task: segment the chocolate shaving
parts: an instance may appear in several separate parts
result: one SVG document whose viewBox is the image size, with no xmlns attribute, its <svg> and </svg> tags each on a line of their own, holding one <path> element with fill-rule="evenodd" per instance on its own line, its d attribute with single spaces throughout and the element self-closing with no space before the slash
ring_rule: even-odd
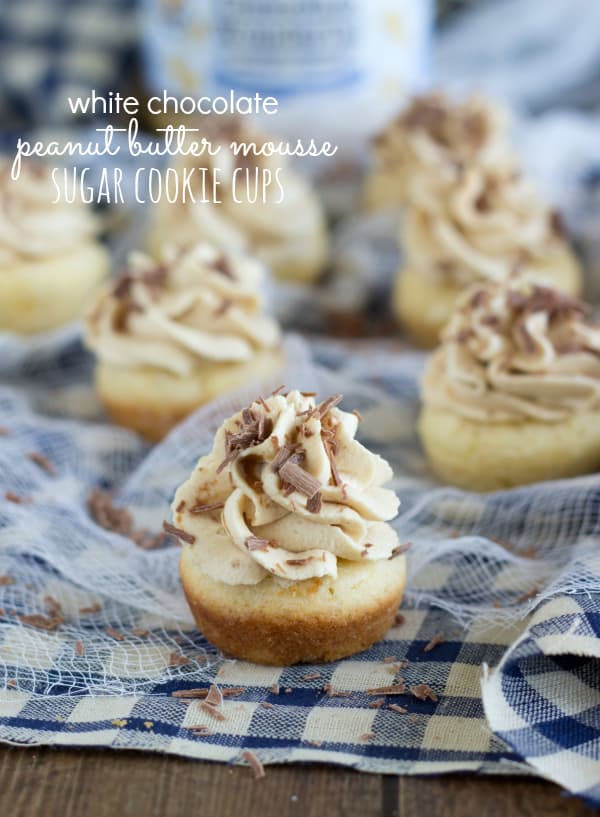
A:
<svg viewBox="0 0 600 817">
<path fill-rule="evenodd" d="M 195 543 L 196 539 L 194 535 L 190 534 L 183 530 L 171 524 L 166 521 L 163 521 L 163 528 L 166 533 L 173 535 L 182 541 L 191 544 Z"/>
<path fill-rule="evenodd" d="M 142 628 L 136 628 L 132 630 L 132 635 L 133 635 L 139 638 L 146 638 L 150 635 L 150 631 L 146 629 Z"/>
<path fill-rule="evenodd" d="M 52 462 L 44 455 L 42 453 L 35 451 L 30 451 L 27 455 L 30 460 L 51 475 L 56 475 L 56 469 Z"/>
<path fill-rule="evenodd" d="M 208 714 L 215 719 L 219 721 L 226 721 L 226 716 L 218 708 L 204 700 L 200 704 L 200 708 Z"/>
<path fill-rule="evenodd" d="M 233 300 L 229 298 L 223 298 L 222 302 L 213 313 L 213 317 L 220 317 L 226 313 L 233 305 Z"/>
<path fill-rule="evenodd" d="M 408 710 L 405 708 L 397 704 L 391 703 L 393 704 L 388 704 L 387 708 L 398 713 L 402 714 L 406 714 Z"/>
<path fill-rule="evenodd" d="M 422 683 L 422 684 L 415 685 L 410 687 L 410 691 L 413 696 L 423 701 L 430 700 L 434 702 L 438 702 L 438 697 L 436 693 L 426 684 Z"/>
<path fill-rule="evenodd" d="M 285 563 L 292 566 L 304 566 L 312 561 L 312 557 L 306 557 L 308 558 L 294 559 L 288 559 Z"/>
<path fill-rule="evenodd" d="M 207 703 L 213 706 L 217 707 L 221 707 L 223 703 L 223 696 L 218 686 L 214 684 L 211 684 L 207 695 L 205 699 Z"/>
<path fill-rule="evenodd" d="M 169 656 L 168 666 L 170 667 L 185 666 L 189 665 L 191 662 L 190 658 L 182 654 L 175 651 L 172 651 Z"/>
<path fill-rule="evenodd" d="M 32 500 L 30 497 L 23 497 L 9 490 L 5 492 L 5 498 L 6 500 L 16 504 L 31 504 Z"/>
<path fill-rule="evenodd" d="M 114 628 L 110 626 L 104 628 L 105 633 L 117 641 L 124 641 L 125 639 L 124 635 Z"/>
<path fill-rule="evenodd" d="M 561 213 L 557 210 L 551 210 L 549 214 L 549 225 L 551 233 L 558 239 L 564 239 L 566 236 L 566 231 L 563 219 Z"/>
<path fill-rule="evenodd" d="M 208 694 L 208 688 L 193 688 L 195 689 L 181 690 L 176 690 L 171 692 L 171 696 L 175 698 L 205 698 Z"/>
<path fill-rule="evenodd" d="M 242 753 L 241 757 L 248 763 L 254 774 L 254 779 L 257 780 L 264 778 L 266 775 L 263 765 L 257 756 L 251 750 L 247 750 Z"/>
<path fill-rule="evenodd" d="M 245 545 L 249 552 L 258 551 L 266 551 L 272 546 L 277 546 L 277 543 L 273 540 L 263 538 L 254 536 L 248 536 L 245 540 Z"/>
<path fill-rule="evenodd" d="M 41 630 L 51 631 L 55 630 L 60 624 L 64 623 L 64 619 L 60 616 L 48 616 L 41 614 L 30 614 L 28 615 L 19 615 L 18 618 L 23 623 Z"/>
<path fill-rule="evenodd" d="M 240 452 L 254 445 L 259 444 L 269 437 L 273 429 L 273 420 L 261 411 L 257 417 L 249 407 L 242 411 L 242 421 L 239 431 L 233 434 L 227 432 L 225 443 L 225 458 L 217 468 L 217 475 L 228 465 L 236 459 Z"/>
<path fill-rule="evenodd" d="M 89 495 L 87 502 L 88 511 L 93 520 L 101 527 L 107 530 L 126 536 L 130 537 L 134 531 L 133 518 L 131 514 L 126 508 L 115 506 L 110 492 L 102 490 L 98 488 L 94 488 Z"/>
<path fill-rule="evenodd" d="M 429 652 L 439 645 L 443 643 L 445 639 L 444 634 L 440 632 L 435 634 L 432 638 L 425 646 L 423 649 L 423 652 Z"/>
<path fill-rule="evenodd" d="M 372 701 L 367 704 L 368 708 L 380 708 L 385 705 L 385 699 L 383 698 L 379 698 Z"/>
<path fill-rule="evenodd" d="M 317 514 L 321 511 L 322 505 L 322 495 L 320 491 L 317 491 L 314 495 L 307 500 L 306 507 L 309 512 Z"/>
<path fill-rule="evenodd" d="M 77 640 L 75 643 L 75 647 L 74 647 L 76 655 L 80 657 L 84 655 L 85 650 L 83 642 L 81 640 Z"/>
<path fill-rule="evenodd" d="M 320 678 L 321 678 L 321 673 L 317 671 L 313 671 L 313 672 L 306 673 L 303 677 L 302 675 L 302 680 L 308 681 L 313 680 Z"/>
<path fill-rule="evenodd" d="M 212 263 L 212 267 L 214 270 L 220 273 L 231 280 L 235 281 L 237 279 L 226 256 L 222 255 Z"/>
<path fill-rule="evenodd" d="M 321 483 L 311 474 L 289 459 L 279 469 L 279 474 L 283 481 L 289 485 L 293 485 L 296 490 L 308 498 L 314 497 L 321 487 Z"/>
<path fill-rule="evenodd" d="M 331 396 L 319 404 L 314 411 L 313 416 L 318 417 L 318 419 L 322 420 L 330 410 L 338 405 L 343 400 L 343 395 L 339 394 L 337 395 Z"/>
<path fill-rule="evenodd" d="M 392 685 L 373 688 L 367 690 L 367 695 L 396 695 L 405 694 L 406 690 L 406 686 L 403 679 L 399 679 L 396 683 Z"/>
<path fill-rule="evenodd" d="M 102 607 L 99 602 L 96 602 L 91 605 L 79 608 L 79 613 L 83 615 L 94 614 L 101 611 Z"/>
<path fill-rule="evenodd" d="M 275 396 L 277 395 L 285 389 L 285 384 L 283 384 L 278 387 L 272 391 L 270 396 Z"/>
<path fill-rule="evenodd" d="M 196 734 L 203 736 L 208 736 L 213 734 L 210 729 L 207 725 L 190 725 L 186 727 L 186 728 Z"/>
<path fill-rule="evenodd" d="M 7 574 L 2 574 L 4 575 L 0 575 L 0 586 L 10 586 L 15 584 L 15 579 Z"/>
<path fill-rule="evenodd" d="M 201 514 L 206 513 L 223 508 L 225 503 L 219 500 L 218 502 L 206 503 L 207 504 L 199 503 L 190 508 L 189 511 L 190 514 Z"/>
<path fill-rule="evenodd" d="M 339 690 L 332 687 L 331 684 L 326 684 L 323 688 L 326 693 L 329 697 L 339 697 L 346 698 L 351 696 L 353 692 L 349 691 Z"/>
<path fill-rule="evenodd" d="M 394 547 L 389 558 L 390 560 L 404 553 L 409 550 L 412 545 L 411 541 L 410 542 L 402 543 Z"/>
<path fill-rule="evenodd" d="M 286 444 L 281 446 L 271 463 L 271 469 L 276 472 L 297 452 L 297 446 Z"/>
</svg>

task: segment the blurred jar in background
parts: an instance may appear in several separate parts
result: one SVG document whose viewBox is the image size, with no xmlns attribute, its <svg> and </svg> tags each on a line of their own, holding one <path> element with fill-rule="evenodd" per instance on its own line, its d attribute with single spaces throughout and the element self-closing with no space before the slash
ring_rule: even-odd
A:
<svg viewBox="0 0 600 817">
<path fill-rule="evenodd" d="M 145 80 L 149 93 L 162 93 L 163 89 L 181 98 L 235 94 L 274 96 L 280 101 L 277 115 L 259 117 L 262 127 L 284 138 L 328 140 L 341 146 L 338 155 L 341 161 L 361 159 L 367 139 L 397 112 L 406 96 L 427 86 L 433 9 L 430 0 L 144 0 L 143 28 Z"/>
</svg>

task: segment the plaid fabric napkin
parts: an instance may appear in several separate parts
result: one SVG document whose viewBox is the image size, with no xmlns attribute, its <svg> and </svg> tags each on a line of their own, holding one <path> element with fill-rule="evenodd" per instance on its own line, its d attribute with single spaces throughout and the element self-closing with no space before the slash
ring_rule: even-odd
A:
<svg viewBox="0 0 600 817">
<path fill-rule="evenodd" d="M 70 117 L 66 96 L 88 95 L 93 87 L 98 94 L 119 86 L 135 43 L 136 29 L 135 11 L 137 4 L 135 0 L 54 0 L 4 0 L 0 5 L 0 112 L 3 128 L 64 122 Z"/>
<path fill-rule="evenodd" d="M 526 632 L 507 652 L 498 668 L 487 674 L 483 684 L 483 702 L 490 726 L 499 736 L 543 776 L 560 784 L 596 805 L 600 804 L 600 594 L 561 596 L 550 600 L 537 609 Z"/>
<path fill-rule="evenodd" d="M 128 537 L 103 529 L 90 518 L 85 502 L 93 486 L 116 487 L 115 503 L 127 505 L 137 525 L 157 531 L 177 483 L 186 476 L 223 417 L 273 384 L 257 384 L 203 409 L 150 451 L 129 433 L 98 422 L 48 417 L 49 413 L 94 415 L 88 358 L 76 343 L 62 348 L 58 367 L 48 367 L 48 347 L 19 359 L 14 342 L 0 379 L 0 426 L 8 432 L 0 442 L 0 738 L 10 743 L 131 747 L 227 762 L 245 762 L 249 750 L 264 762 L 328 761 L 371 772 L 426 774 L 460 771 L 527 773 L 536 771 L 599 803 L 600 699 L 599 629 L 600 561 L 597 554 L 599 485 L 596 476 L 480 497 L 434 485 L 428 476 L 414 431 L 422 355 L 398 354 L 391 345 L 312 343 L 313 365 L 302 342 L 287 340 L 290 368 L 281 379 L 304 388 L 316 385 L 321 394 L 344 390 L 348 407 L 357 407 L 364 416 L 360 439 L 391 460 L 402 505 L 396 525 L 401 538 L 411 540 L 409 586 L 399 617 L 384 641 L 363 653 L 332 664 L 286 668 L 262 667 L 222 658 L 194 629 L 177 581 L 177 546 L 144 551 Z M 221 721 L 188 691 L 206 689 L 213 682 L 224 692 Z M 6 499 L 6 490 L 29 503 Z"/>
</svg>

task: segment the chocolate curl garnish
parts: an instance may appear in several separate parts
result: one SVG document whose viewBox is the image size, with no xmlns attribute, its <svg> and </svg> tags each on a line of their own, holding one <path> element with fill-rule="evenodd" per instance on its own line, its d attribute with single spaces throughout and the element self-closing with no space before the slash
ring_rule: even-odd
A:
<svg viewBox="0 0 600 817">
<path fill-rule="evenodd" d="M 392 549 L 389 559 L 393 559 L 409 550 L 412 545 L 411 541 L 406 543 L 403 543 L 398 545 Z"/>
<path fill-rule="evenodd" d="M 193 535 L 171 524 L 166 521 L 163 521 L 163 528 L 165 532 L 176 537 L 182 541 L 192 544 L 196 542 L 196 537 Z"/>
<path fill-rule="evenodd" d="M 310 499 L 318 493 L 321 487 L 320 481 L 297 464 L 289 460 L 283 466 L 279 468 L 279 475 L 284 482 L 294 487 L 299 492 Z"/>
<path fill-rule="evenodd" d="M 253 445 L 259 444 L 269 437 L 273 429 L 273 420 L 261 411 L 257 416 L 249 406 L 242 411 L 242 423 L 239 431 L 233 434 L 229 433 L 226 435 L 225 448 L 226 456 L 217 469 L 217 475 L 228 465 L 236 459 L 239 453 Z"/>
<path fill-rule="evenodd" d="M 219 502 L 207 503 L 198 503 L 190 508 L 189 511 L 190 514 L 201 514 L 211 512 L 215 510 L 222 509 L 224 506 L 224 502 L 218 501 Z"/>
<path fill-rule="evenodd" d="M 251 535 L 246 538 L 244 543 L 249 552 L 258 551 L 266 551 L 272 546 L 278 546 L 276 541 L 267 539 Z"/>
<path fill-rule="evenodd" d="M 229 279 L 234 281 L 237 280 L 235 275 L 227 258 L 222 254 L 212 265 L 213 269 Z"/>
</svg>

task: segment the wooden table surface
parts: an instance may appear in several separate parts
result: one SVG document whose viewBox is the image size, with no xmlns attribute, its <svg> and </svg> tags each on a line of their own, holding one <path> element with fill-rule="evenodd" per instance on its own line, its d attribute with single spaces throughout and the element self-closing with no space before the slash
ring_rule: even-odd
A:
<svg viewBox="0 0 600 817">
<path fill-rule="evenodd" d="M 0 746 L 0 817 L 185 817 L 362 817 L 533 817 L 579 817 L 598 813 L 577 799 L 564 795 L 558 787 L 542 781 L 521 778 L 457 776 L 419 778 L 372 775 L 323 766 L 270 766 L 264 779 L 255 781 L 249 769 L 139 752 L 10 747 Z"/>
</svg>

